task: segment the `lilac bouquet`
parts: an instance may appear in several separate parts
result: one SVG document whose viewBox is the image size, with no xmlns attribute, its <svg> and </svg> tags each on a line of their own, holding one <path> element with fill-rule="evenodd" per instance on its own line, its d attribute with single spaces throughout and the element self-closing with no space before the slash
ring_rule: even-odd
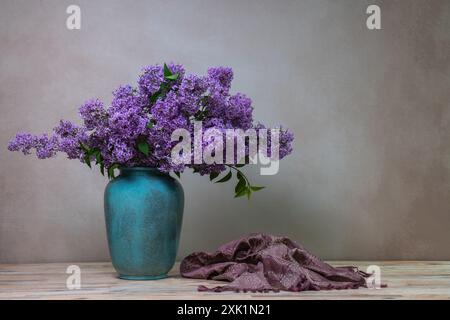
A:
<svg viewBox="0 0 450 320">
<path fill-rule="evenodd" d="M 209 128 L 224 129 L 260 130 L 266 128 L 260 124 L 254 124 L 252 114 L 253 109 L 251 99 L 240 93 L 230 94 L 230 90 L 233 73 L 231 68 L 222 67 L 210 68 L 205 76 L 186 74 L 182 65 L 176 64 L 146 66 L 138 80 L 138 86 L 122 85 L 114 91 L 111 105 L 107 107 L 98 99 L 87 100 L 78 110 L 84 124 L 78 125 L 62 119 L 50 135 L 45 134 L 37 136 L 27 133 L 18 133 L 8 146 L 9 151 L 21 151 L 25 154 L 30 154 L 33 148 L 38 159 L 51 158 L 58 152 L 65 152 L 69 159 L 79 159 L 90 167 L 92 162 L 99 166 L 101 173 L 106 175 L 112 180 L 115 176 L 114 170 L 120 167 L 152 167 L 168 173 L 173 172 L 178 176 L 187 168 L 192 168 L 194 172 L 202 175 L 209 174 L 211 182 L 223 172 L 228 171 L 218 182 L 224 182 L 231 179 L 234 171 L 238 180 L 235 190 L 237 197 L 244 196 L 250 197 L 251 193 L 263 188 L 251 185 L 247 178 L 240 169 L 244 164 L 204 163 L 176 163 L 172 160 L 171 151 L 177 141 L 172 141 L 172 133 L 177 129 L 184 128 L 193 134 L 195 121 L 201 121 L 204 130 Z M 279 160 L 292 152 L 293 134 L 279 127 Z"/>
</svg>

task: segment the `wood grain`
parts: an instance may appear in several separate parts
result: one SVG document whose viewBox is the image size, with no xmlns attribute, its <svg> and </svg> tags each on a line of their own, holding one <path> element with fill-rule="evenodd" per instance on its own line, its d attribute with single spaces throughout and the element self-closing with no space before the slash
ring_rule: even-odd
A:
<svg viewBox="0 0 450 320">
<path fill-rule="evenodd" d="M 378 265 L 381 269 L 382 282 L 387 284 L 388 288 L 377 289 L 337 290 L 314 292 L 310 291 L 297 293 L 286 292 L 274 293 L 213 293 L 197 292 L 197 286 L 201 284 L 209 286 L 220 285 L 222 282 L 208 281 L 203 281 L 181 278 L 178 271 L 178 264 L 171 270 L 169 278 L 155 281 L 130 281 L 118 279 L 115 272 L 110 263 L 61 263 L 39 264 L 0 264 L 0 299 L 251 299 L 255 298 L 260 299 L 450 299 L 450 262 L 437 261 L 427 262 L 385 261 L 387 262 L 335 261 L 330 263 L 335 266 L 354 265 L 365 271 L 368 265 Z M 69 290 L 66 286 L 67 277 L 66 270 L 68 266 L 74 264 L 81 268 L 81 290 Z"/>
</svg>

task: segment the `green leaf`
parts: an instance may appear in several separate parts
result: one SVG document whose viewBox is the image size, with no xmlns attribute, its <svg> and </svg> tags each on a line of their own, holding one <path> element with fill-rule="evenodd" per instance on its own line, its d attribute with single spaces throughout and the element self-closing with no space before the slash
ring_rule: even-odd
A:
<svg viewBox="0 0 450 320">
<path fill-rule="evenodd" d="M 114 170 L 118 168 L 119 166 L 118 164 L 114 164 L 108 168 L 108 178 L 113 179 L 115 178 Z"/>
<path fill-rule="evenodd" d="M 249 201 L 252 193 L 252 192 L 250 188 L 246 188 L 246 192 L 247 198 Z"/>
<path fill-rule="evenodd" d="M 176 171 L 174 171 L 174 173 L 180 180 L 180 172 Z"/>
<path fill-rule="evenodd" d="M 84 159 L 85 163 L 90 167 L 88 168 L 92 168 L 91 164 L 90 157 L 89 155 L 85 155 Z"/>
<path fill-rule="evenodd" d="M 239 179 L 239 180 L 235 187 L 235 193 L 238 194 L 244 189 L 246 188 L 246 181 L 243 179 Z"/>
<path fill-rule="evenodd" d="M 206 105 L 210 97 L 207 95 L 203 96 L 200 100 L 200 102 L 202 105 Z"/>
<path fill-rule="evenodd" d="M 164 63 L 164 77 L 167 78 L 167 77 L 172 75 L 172 73 L 168 67 L 166 63 Z"/>
<path fill-rule="evenodd" d="M 166 82 L 162 82 L 160 86 L 159 93 L 160 91 L 160 97 L 165 96 L 165 94 L 166 94 L 168 90 L 168 86 Z"/>
<path fill-rule="evenodd" d="M 172 74 L 172 75 L 165 76 L 165 79 L 170 80 L 177 80 L 179 76 L 179 75 L 177 72 L 176 74 Z"/>
<path fill-rule="evenodd" d="M 96 159 L 96 164 L 101 164 L 102 162 L 102 158 L 101 154 L 99 150 L 95 150 L 94 154 Z"/>
<path fill-rule="evenodd" d="M 220 173 L 218 172 L 212 172 L 209 177 L 211 182 L 213 180 L 216 178 L 217 178 Z"/>
<path fill-rule="evenodd" d="M 261 190 L 265 188 L 264 186 L 250 186 L 250 189 L 253 191 L 257 191 Z"/>
<path fill-rule="evenodd" d="M 147 157 L 149 154 L 149 147 L 148 143 L 144 141 L 139 141 L 141 142 L 138 142 L 137 146 L 139 151 L 146 155 Z"/>
<path fill-rule="evenodd" d="M 164 97 L 166 93 L 167 93 L 169 88 L 167 84 L 168 83 L 162 82 L 160 86 L 160 89 L 154 93 L 153 93 L 149 99 L 150 104 L 154 104 L 160 97 Z"/>
<path fill-rule="evenodd" d="M 80 141 L 79 142 L 80 146 L 83 151 L 87 153 L 89 152 L 89 147 L 88 147 L 85 145 Z"/>
<path fill-rule="evenodd" d="M 104 176 L 104 164 L 102 163 L 100 163 L 100 171 L 103 176 Z"/>
<path fill-rule="evenodd" d="M 235 196 L 233 197 L 238 198 L 244 196 L 247 194 L 247 190 L 245 187 L 244 189 L 235 194 Z"/>
<path fill-rule="evenodd" d="M 199 121 L 200 120 L 201 120 L 203 113 L 202 111 L 197 111 L 194 115 L 195 120 Z"/>
<path fill-rule="evenodd" d="M 154 119 L 149 119 L 151 120 L 147 123 L 146 127 L 149 129 L 152 129 L 154 127 L 155 123 Z"/>
<path fill-rule="evenodd" d="M 238 168 L 244 167 L 246 164 L 236 164 L 235 167 Z"/>
<path fill-rule="evenodd" d="M 246 180 L 244 176 L 241 171 L 238 171 L 237 173 L 237 177 L 241 182 L 243 179 L 244 183 Z"/>
<path fill-rule="evenodd" d="M 156 102 L 158 99 L 161 93 L 161 90 L 156 91 L 158 92 L 153 93 L 149 99 L 150 103 L 152 103 L 152 104 Z"/>
<path fill-rule="evenodd" d="M 227 181 L 231 179 L 232 175 L 232 174 L 231 170 L 230 170 L 227 175 L 226 175 L 222 178 L 219 180 L 215 182 L 217 183 L 222 183 Z"/>
<path fill-rule="evenodd" d="M 200 121 L 204 119 L 207 115 L 208 114 L 208 110 L 200 110 L 198 111 L 194 114 L 194 116 L 195 120 Z"/>
</svg>

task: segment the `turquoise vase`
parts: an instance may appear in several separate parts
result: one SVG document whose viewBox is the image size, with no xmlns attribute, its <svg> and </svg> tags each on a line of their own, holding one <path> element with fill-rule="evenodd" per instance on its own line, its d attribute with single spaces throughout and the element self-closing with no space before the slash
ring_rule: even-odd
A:
<svg viewBox="0 0 450 320">
<path fill-rule="evenodd" d="M 135 280 L 151 280 L 164 278 L 174 264 L 178 247 L 182 222 L 184 202 L 184 194 L 181 184 L 174 178 L 153 168 L 135 167 L 133 168 L 120 168 L 120 176 L 110 181 L 106 188 L 104 198 L 105 218 L 110 255 L 114 267 L 122 279 Z"/>
</svg>

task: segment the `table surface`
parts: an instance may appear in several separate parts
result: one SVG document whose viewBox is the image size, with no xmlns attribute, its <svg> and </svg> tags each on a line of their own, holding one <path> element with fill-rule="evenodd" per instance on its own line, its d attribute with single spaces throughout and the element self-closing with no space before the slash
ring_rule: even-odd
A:
<svg viewBox="0 0 450 320">
<path fill-rule="evenodd" d="M 296 293 L 289 292 L 269 293 L 238 293 L 230 292 L 220 293 L 198 292 L 196 287 L 201 284 L 208 286 L 213 286 L 223 284 L 223 282 L 198 280 L 182 278 L 179 274 L 179 264 L 176 264 L 167 279 L 148 281 L 132 281 L 118 279 L 116 274 L 111 264 L 107 262 L 93 263 L 59 263 L 37 264 L 0 264 L 0 299 L 175 299 L 307 299 L 450 299 L 450 261 L 386 261 L 382 262 L 354 261 L 331 261 L 332 266 L 354 265 L 365 271 L 369 265 L 379 265 L 381 272 L 381 281 L 387 284 L 388 288 L 376 289 L 361 289 L 321 291 L 308 291 Z M 66 272 L 69 265 L 78 265 L 81 271 L 81 288 L 69 290 L 66 283 L 69 276 Z"/>
</svg>

